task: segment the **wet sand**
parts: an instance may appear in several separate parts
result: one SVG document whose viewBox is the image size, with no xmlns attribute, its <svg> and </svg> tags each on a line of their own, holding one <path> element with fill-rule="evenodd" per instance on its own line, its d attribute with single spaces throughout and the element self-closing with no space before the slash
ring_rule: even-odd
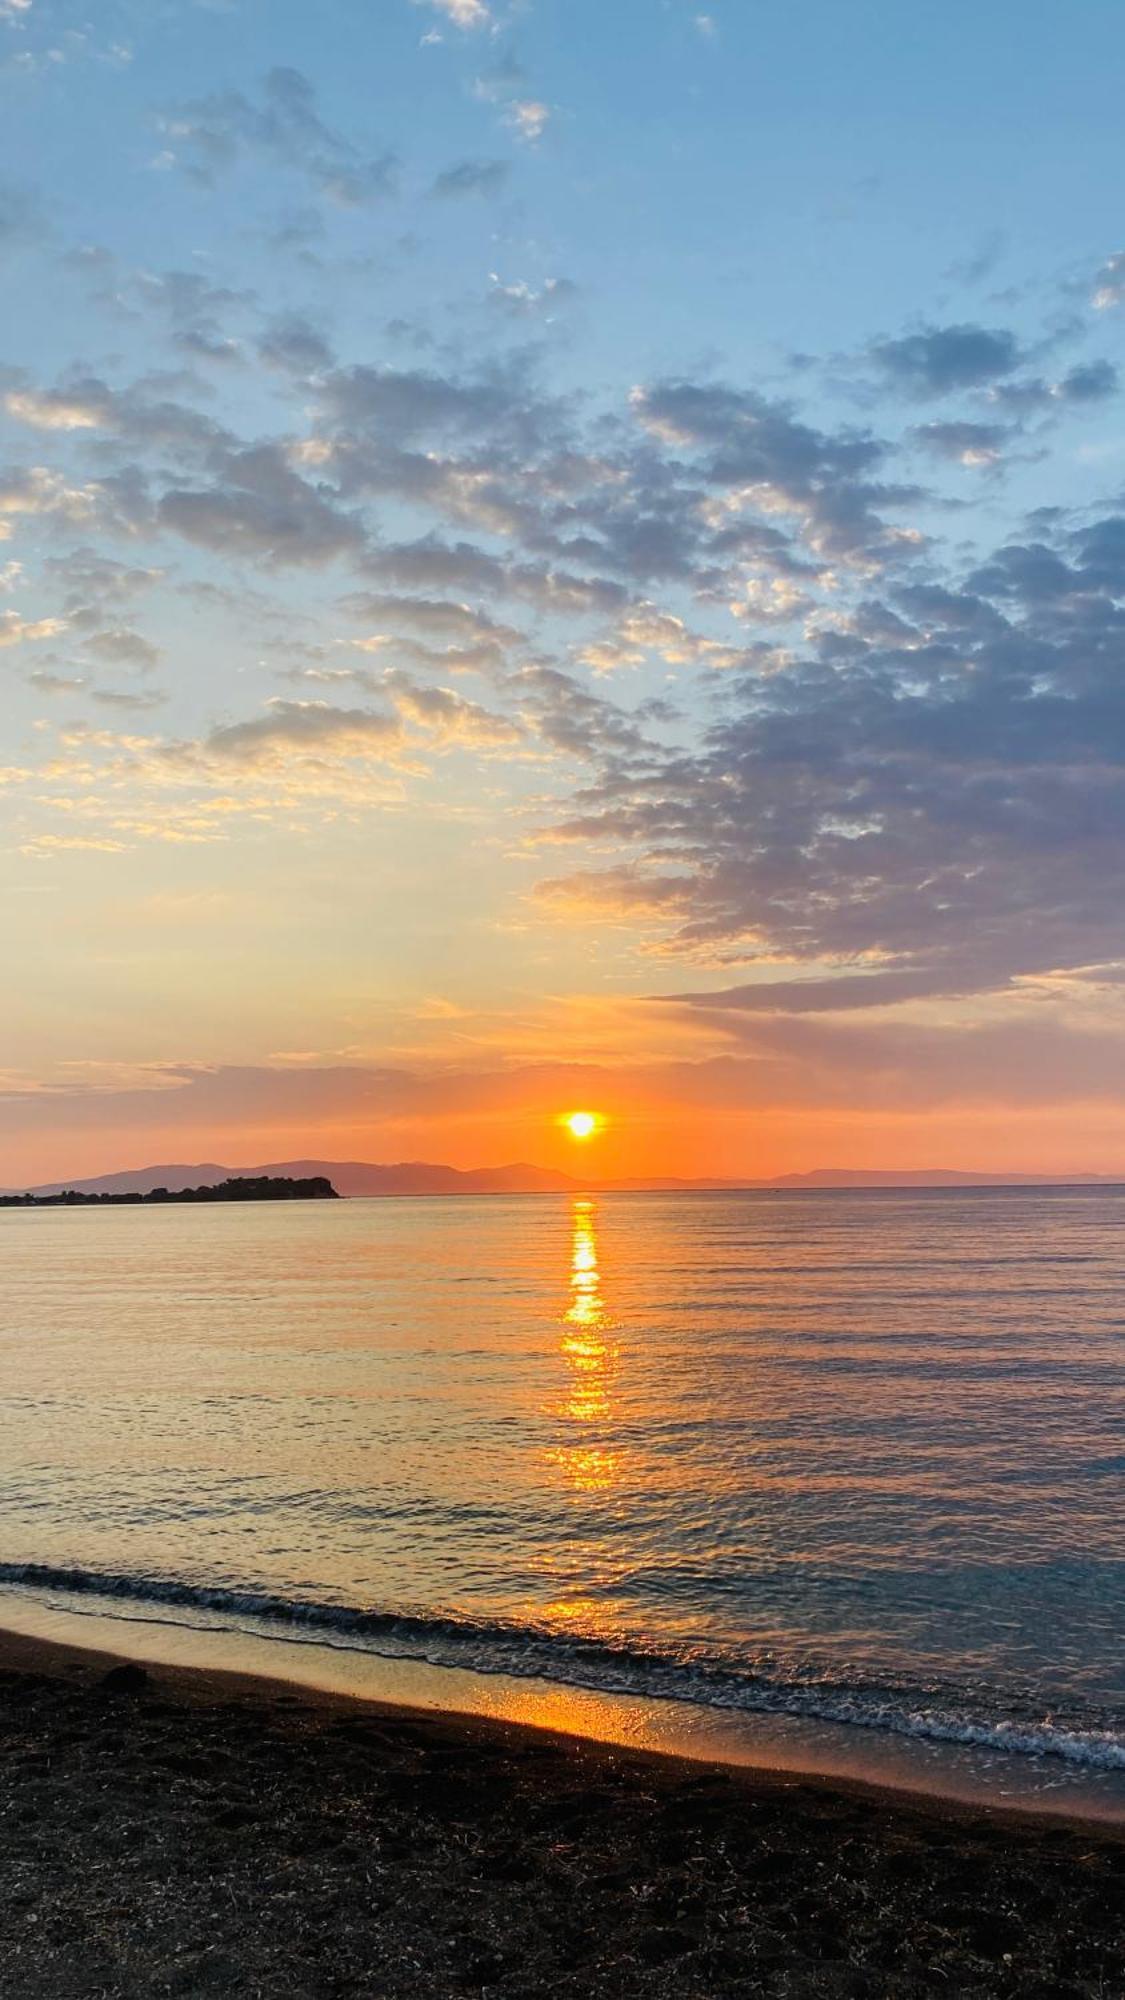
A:
<svg viewBox="0 0 1125 2000">
<path fill-rule="evenodd" d="M 7 2000 L 174 1995 L 333 1996 L 420 2000 L 433 1996 L 699 1996 L 1018 1996 L 1020 2000 L 1122 2000 L 1125 1995 L 1125 1829 L 970 1809 L 852 1786 L 691 1763 L 471 1718 L 365 1704 L 238 1676 L 117 1664 L 109 1657 L 0 1633 L 0 1991 Z"/>
</svg>

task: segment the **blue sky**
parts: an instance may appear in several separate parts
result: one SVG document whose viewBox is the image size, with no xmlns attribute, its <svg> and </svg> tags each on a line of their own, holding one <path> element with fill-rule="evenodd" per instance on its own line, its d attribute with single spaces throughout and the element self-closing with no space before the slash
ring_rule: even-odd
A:
<svg viewBox="0 0 1125 2000">
<path fill-rule="evenodd" d="M 1125 737 L 1118 689 L 1125 577 L 1120 84 L 1125 35 L 1121 8 L 682 5 L 412 0 L 72 6 L 65 0 L 0 0 L 0 254 L 6 307 L 0 362 L 1 895 L 20 986 L 9 996 L 3 1058 L 13 1136 L 6 1162 L 126 1164 L 150 1130 L 257 1155 L 268 1137 L 475 1159 L 543 1148 L 547 1107 L 575 1081 L 618 1096 L 619 1147 L 712 1166 L 816 1165 L 867 1146 L 887 1165 L 954 1150 L 980 1165 L 1125 1162 L 1116 1090 Z"/>
</svg>

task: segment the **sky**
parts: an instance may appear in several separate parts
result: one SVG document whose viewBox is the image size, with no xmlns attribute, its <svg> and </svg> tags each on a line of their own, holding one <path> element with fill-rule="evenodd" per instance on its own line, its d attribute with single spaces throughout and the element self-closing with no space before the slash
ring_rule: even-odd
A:
<svg viewBox="0 0 1125 2000">
<path fill-rule="evenodd" d="M 1115 0 L 903 8 L 899 0 L 515 0 L 0 0 L 0 918 L 0 1183 L 13 1186 L 164 1161 L 334 1158 L 574 1165 L 562 1112 L 591 1107 L 603 1121 L 583 1160 L 600 1174 L 769 1174 L 827 1166 L 1125 1172 L 1125 221 L 1119 96 L 1125 13 Z"/>
</svg>

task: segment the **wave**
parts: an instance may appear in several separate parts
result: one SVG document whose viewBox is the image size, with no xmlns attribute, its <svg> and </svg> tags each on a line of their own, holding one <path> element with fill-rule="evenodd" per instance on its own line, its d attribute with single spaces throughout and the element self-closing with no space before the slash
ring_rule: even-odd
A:
<svg viewBox="0 0 1125 2000">
<path fill-rule="evenodd" d="M 216 1619 L 247 1633 L 367 1652 L 380 1657 L 509 1678 L 544 1680 L 596 1693 L 675 1701 L 700 1707 L 832 1724 L 941 1744 L 1058 1760 L 1091 1772 L 1125 1770 L 1125 1717 L 1061 1720 L 999 1708 L 978 1690 L 900 1685 L 764 1670 L 734 1659 L 652 1650 L 512 1623 L 404 1613 L 150 1575 L 117 1573 L 35 1563 L 0 1562 L 0 1585 L 95 1600 L 106 1615 L 139 1618 L 160 1610 L 188 1614 L 177 1622 L 191 1625 L 193 1613 L 213 1629 Z"/>
</svg>

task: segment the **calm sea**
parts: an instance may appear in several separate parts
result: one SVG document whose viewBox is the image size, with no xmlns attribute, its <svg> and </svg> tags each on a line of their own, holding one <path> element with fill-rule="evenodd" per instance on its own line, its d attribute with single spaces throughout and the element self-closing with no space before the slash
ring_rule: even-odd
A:
<svg viewBox="0 0 1125 2000">
<path fill-rule="evenodd" d="M 871 1750 L 898 1742 L 977 1757 L 1003 1791 L 1080 1785 L 1125 1799 L 1125 1192 L 1075 1189 L 430 1200 L 1 1214 L 0 1623 L 19 1603 L 286 1642 L 287 1647 L 443 1669 L 461 1707 L 469 1684 L 579 1691 L 604 1706 L 722 1717 L 747 1735 L 825 1730 Z"/>
</svg>

